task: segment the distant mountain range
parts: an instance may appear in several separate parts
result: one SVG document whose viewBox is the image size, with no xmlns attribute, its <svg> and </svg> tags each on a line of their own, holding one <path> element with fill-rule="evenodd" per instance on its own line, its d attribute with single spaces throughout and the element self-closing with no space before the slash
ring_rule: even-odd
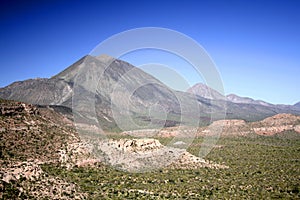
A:
<svg viewBox="0 0 300 200">
<path fill-rule="evenodd" d="M 196 84 L 187 90 L 187 92 L 195 94 L 203 97 L 208 99 L 219 100 L 226 100 L 234 103 L 253 104 L 267 106 L 276 106 L 274 105 L 261 100 L 255 100 L 251 98 L 247 97 L 241 97 L 237 95 L 233 94 L 231 94 L 224 96 L 217 91 L 213 89 L 202 83 L 198 83 Z"/>
<path fill-rule="evenodd" d="M 233 94 L 230 94 L 226 96 L 227 100 L 228 100 L 234 103 L 239 103 L 254 104 L 266 106 L 275 106 L 271 104 L 261 100 L 255 100 L 251 98 L 247 97 L 241 97 L 237 95 Z"/>
<path fill-rule="evenodd" d="M 173 126 L 180 123 L 187 124 L 187 125 L 200 119 L 199 125 L 205 125 L 215 120 L 224 118 L 222 111 L 228 119 L 243 119 L 249 121 L 253 121 L 260 120 L 279 113 L 288 113 L 300 115 L 300 103 L 293 105 L 275 105 L 265 102 L 249 98 L 241 97 L 232 94 L 225 97 L 216 91 L 201 83 L 195 85 L 185 92 L 175 91 L 171 89 L 155 78 L 138 68 L 124 61 L 116 59 L 106 55 L 96 56 L 85 56 L 63 71 L 51 78 L 33 79 L 15 82 L 3 88 L 0 88 L 0 98 L 21 101 L 33 104 L 50 106 L 66 115 L 72 116 L 71 109 L 76 107 L 76 113 L 80 116 L 83 123 L 90 123 L 94 117 L 96 117 L 104 130 L 118 131 L 118 128 L 125 129 L 117 126 L 117 120 L 121 120 L 123 124 L 132 124 L 132 119 L 137 126 L 124 128 L 134 129 L 149 124 L 155 126 Z M 100 73 L 101 75 L 94 87 L 90 86 L 90 80 Z M 96 116 L 93 116 L 88 112 L 91 110 L 91 102 L 95 103 L 95 110 Z M 74 101 L 74 90 L 79 94 Z M 88 66 L 87 72 L 83 74 L 83 69 Z M 131 109 L 126 110 L 129 104 Z M 127 98 L 128 102 L 123 101 Z"/>
<path fill-rule="evenodd" d="M 300 102 L 299 102 L 295 104 L 294 105 L 294 106 L 300 108 Z"/>
</svg>

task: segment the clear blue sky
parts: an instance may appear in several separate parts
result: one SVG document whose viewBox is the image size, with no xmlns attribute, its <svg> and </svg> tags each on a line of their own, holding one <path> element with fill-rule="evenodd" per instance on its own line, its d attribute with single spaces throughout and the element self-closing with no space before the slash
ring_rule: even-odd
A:
<svg viewBox="0 0 300 200">
<path fill-rule="evenodd" d="M 0 88 L 15 81 L 38 77 L 51 77 L 91 51 L 98 44 L 112 35 L 130 29 L 140 27 L 163 27 L 173 29 L 183 33 L 193 38 L 203 46 L 214 60 L 222 76 L 225 92 L 264 100 L 272 103 L 293 104 L 300 100 L 300 1 L 255 1 L 168 1 L 111 1 L 45 0 L 27 1 L 1 0 L 0 13 L 0 21 L 1 29 L 0 33 L 1 55 L 0 64 L 1 68 L 0 79 Z"/>
</svg>

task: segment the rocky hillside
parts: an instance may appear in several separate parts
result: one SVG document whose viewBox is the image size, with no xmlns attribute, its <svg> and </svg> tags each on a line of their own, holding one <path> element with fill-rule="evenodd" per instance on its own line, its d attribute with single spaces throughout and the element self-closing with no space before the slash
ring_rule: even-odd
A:
<svg viewBox="0 0 300 200">
<path fill-rule="evenodd" d="M 78 186 L 68 182 L 44 173 L 40 166 L 46 163 L 59 163 L 61 158 L 60 150 L 65 148 L 68 143 L 79 142 L 78 137 L 73 128 L 70 120 L 48 108 L 41 108 L 28 104 L 17 102 L 4 100 L 0 100 L 0 166 L 0 198 L 9 199 L 14 199 L 39 198 L 61 199 L 69 196 L 75 199 L 81 199 L 85 196 L 78 191 Z"/>
<path fill-rule="evenodd" d="M 214 163 L 201 159 L 193 155 L 182 149 L 163 146 L 157 139 L 106 139 L 95 137 L 80 138 L 74 128 L 72 121 L 54 110 L 62 108 L 43 107 L 24 103 L 6 100 L 0 100 L 0 198 L 5 199 L 83 199 L 87 199 L 87 194 L 81 191 L 79 186 L 68 181 L 46 173 L 43 169 L 44 165 L 60 166 L 69 170 L 75 167 L 90 167 L 97 168 L 99 165 L 109 167 L 113 167 L 123 171 L 139 172 L 162 168 L 182 169 L 199 168 L 203 167 L 216 169 L 223 168 L 227 168 L 227 166 Z"/>
<path fill-rule="evenodd" d="M 54 161 L 59 159 L 58 149 L 62 148 L 66 143 L 77 140 L 76 132 L 73 129 L 71 121 L 50 109 L 37 107 L 29 104 L 11 101 L 1 100 L 0 105 L 0 114 L 1 154 L 2 160 L 12 160 L 23 161 L 28 159 L 44 161 Z"/>
<path fill-rule="evenodd" d="M 199 128 L 199 135 L 213 134 L 216 127 L 220 127 L 222 129 L 221 134 L 224 135 L 241 135 L 245 136 L 250 134 L 267 135 L 273 135 L 277 134 L 286 133 L 287 131 L 291 131 L 296 133 L 300 133 L 300 116 L 293 115 L 289 114 L 278 114 L 260 121 L 254 122 L 246 122 L 243 120 L 222 120 L 213 122 L 209 127 L 203 127 Z"/>
<path fill-rule="evenodd" d="M 297 116 L 289 114 L 279 114 L 265 119 L 259 122 L 255 122 L 251 123 L 253 129 L 255 133 L 263 135 L 272 135 L 280 133 L 287 131 L 294 131 L 298 133 L 300 133 L 300 116 Z"/>
</svg>

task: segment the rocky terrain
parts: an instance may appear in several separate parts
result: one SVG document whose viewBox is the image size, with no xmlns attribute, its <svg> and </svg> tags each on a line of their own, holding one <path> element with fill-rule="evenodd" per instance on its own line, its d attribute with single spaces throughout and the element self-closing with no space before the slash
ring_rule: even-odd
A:
<svg viewBox="0 0 300 200">
<path fill-rule="evenodd" d="M 204 167 L 217 169 L 222 168 L 227 168 L 227 166 L 218 164 L 201 159 L 193 155 L 182 149 L 163 146 L 157 139 L 109 139 L 93 138 L 84 139 L 79 137 L 71 121 L 64 116 L 56 112 L 50 107 L 39 107 L 23 103 L 5 100 L 1 100 L 0 105 L 0 154 L 1 158 L 0 165 L 0 197 L 5 199 L 32 198 L 41 199 L 45 198 L 54 199 L 82 199 L 86 198 L 86 194 L 82 192 L 79 186 L 75 184 L 46 173 L 42 168 L 45 164 L 63 167 L 69 170 L 75 167 L 96 167 L 100 164 L 114 167 L 120 170 L 135 172 L 141 172 L 161 168 L 184 169 L 200 168 Z"/>
<path fill-rule="evenodd" d="M 300 117 L 300 116 L 293 115 L 289 114 L 278 114 L 273 116 L 257 122 L 249 122 L 247 123 L 243 120 L 229 120 L 217 121 L 211 124 L 210 126 L 222 126 L 223 129 L 222 134 L 225 135 L 245 135 L 255 133 L 255 134 L 264 135 L 273 135 L 283 133 L 287 131 L 293 131 L 299 133 Z"/>
<path fill-rule="evenodd" d="M 289 114 L 280 114 L 270 117 L 258 122 L 255 122 L 251 123 L 253 129 L 255 133 L 263 135 L 272 135 L 287 131 L 294 131 L 298 133 L 300 133 L 300 116 L 297 116 Z"/>
<path fill-rule="evenodd" d="M 66 144 L 78 141 L 78 137 L 76 133 L 73 129 L 72 124 L 68 119 L 48 108 L 41 108 L 23 103 L 3 100 L 0 100 L 0 155 L 1 159 L 0 164 L 0 197 L 6 199 L 40 198 L 63 199 L 70 197 L 76 199 L 80 199 L 85 196 L 79 192 L 77 194 L 78 186 L 47 174 L 43 172 L 40 166 L 46 163 L 59 163 L 61 155 L 58 150 L 66 148 Z"/>
<path fill-rule="evenodd" d="M 72 126 L 72 122 L 63 116 L 50 109 L 37 107 L 29 104 L 11 101 L 1 100 L 0 107 L 1 147 L 1 157 L 7 160 L 12 160 L 37 159 L 41 161 L 52 161 L 58 160 L 59 156 L 57 150 L 65 145 L 65 143 L 70 142 L 77 141 L 78 137 Z"/>
</svg>

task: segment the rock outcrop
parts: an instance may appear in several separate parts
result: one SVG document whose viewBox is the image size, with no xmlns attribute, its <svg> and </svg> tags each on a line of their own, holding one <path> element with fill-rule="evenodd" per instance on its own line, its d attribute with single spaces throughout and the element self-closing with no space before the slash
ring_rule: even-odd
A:
<svg viewBox="0 0 300 200">
<path fill-rule="evenodd" d="M 158 140 L 154 139 L 145 138 L 143 139 L 126 139 L 114 140 L 112 139 L 99 141 L 97 146 L 99 151 L 103 153 L 100 156 L 101 159 L 108 164 L 122 170 L 133 172 L 142 172 L 160 169 L 163 168 L 178 168 L 191 169 L 203 167 L 218 168 L 226 168 L 226 166 L 211 163 L 205 160 L 195 156 L 189 153 L 184 149 L 176 148 L 162 145 Z"/>
</svg>

